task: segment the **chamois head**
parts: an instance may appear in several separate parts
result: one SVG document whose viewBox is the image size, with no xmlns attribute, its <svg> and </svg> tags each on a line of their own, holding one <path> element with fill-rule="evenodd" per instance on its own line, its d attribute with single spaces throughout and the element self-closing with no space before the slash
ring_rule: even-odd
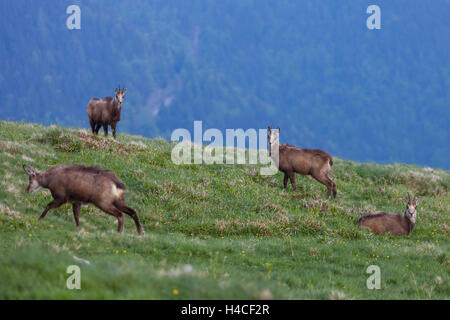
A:
<svg viewBox="0 0 450 320">
<path fill-rule="evenodd" d="M 269 126 L 268 129 L 268 134 L 269 152 L 269 156 L 271 153 L 272 145 L 278 143 L 279 141 L 279 139 L 280 127 L 277 127 L 277 129 L 272 129 L 272 126 Z"/>
<path fill-rule="evenodd" d="M 39 184 L 38 178 L 40 174 L 40 171 L 36 169 L 31 166 L 26 167 L 24 164 L 23 167 L 24 171 L 28 174 L 29 178 L 29 182 L 26 191 L 28 192 L 26 193 L 31 193 L 35 191 L 40 187 L 40 182 Z"/>
<path fill-rule="evenodd" d="M 405 198 L 406 207 L 405 212 L 404 214 L 406 218 L 408 218 L 411 222 L 415 223 L 416 222 L 417 210 L 417 206 L 419 203 L 420 202 L 418 197 L 417 196 L 417 192 L 411 200 L 411 198 L 409 192 L 408 192 L 406 197 Z"/>
<path fill-rule="evenodd" d="M 124 96 L 127 90 L 125 89 L 127 88 L 123 88 L 121 92 L 120 85 L 115 90 L 115 97 L 118 102 L 118 107 L 120 108 L 122 107 L 123 99 Z"/>
</svg>

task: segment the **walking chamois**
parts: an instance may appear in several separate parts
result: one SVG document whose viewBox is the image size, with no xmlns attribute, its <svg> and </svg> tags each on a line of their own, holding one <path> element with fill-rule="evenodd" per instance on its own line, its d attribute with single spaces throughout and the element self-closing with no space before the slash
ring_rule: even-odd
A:
<svg viewBox="0 0 450 320">
<path fill-rule="evenodd" d="M 80 165 L 64 165 L 54 166 L 43 172 L 32 167 L 23 165 L 23 169 L 29 175 L 29 182 L 26 191 L 31 193 L 41 187 L 49 189 L 53 197 L 53 201 L 48 204 L 38 220 L 43 220 L 49 210 L 57 208 L 66 203 L 72 203 L 74 217 L 77 227 L 79 227 L 79 219 L 80 209 L 82 204 L 92 203 L 103 211 L 117 218 L 118 222 L 118 232 L 122 233 L 124 225 L 124 213 L 133 218 L 139 235 L 144 234 L 136 211 L 126 205 L 124 197 L 125 186 L 116 176 L 113 171 L 108 170 L 96 167 L 88 167 Z"/>
<path fill-rule="evenodd" d="M 119 87 L 115 89 L 115 99 L 109 96 L 102 99 L 95 97 L 90 100 L 87 106 L 87 112 L 89 117 L 91 129 L 93 134 L 97 134 L 101 126 L 103 126 L 105 135 L 106 137 L 108 134 L 108 127 L 110 124 L 113 133 L 113 137 L 116 138 L 116 128 L 117 124 L 120 120 L 121 116 L 121 112 L 123 101 L 124 96 L 127 91 L 125 87 L 121 92 L 119 84 Z"/>
<path fill-rule="evenodd" d="M 368 228 L 373 232 L 377 234 L 384 233 L 390 233 L 396 235 L 408 235 L 413 229 L 415 227 L 417 214 L 417 206 L 419 203 L 419 198 L 417 198 L 417 192 L 414 196 L 412 200 L 408 191 L 408 197 L 405 197 L 406 208 L 403 214 L 391 214 L 380 212 L 370 214 L 366 214 L 360 217 L 357 222 L 357 225 Z"/>
<path fill-rule="evenodd" d="M 269 156 L 276 158 L 278 153 L 278 169 L 284 173 L 284 188 L 287 188 L 288 179 L 290 179 L 293 189 L 296 190 L 295 173 L 303 175 L 310 175 L 319 182 L 325 185 L 328 190 L 327 196 L 330 197 L 332 193 L 335 199 L 337 192 L 336 185 L 329 176 L 329 172 L 333 163 L 332 157 L 325 151 L 317 149 L 306 149 L 300 148 L 286 144 L 279 144 L 279 138 L 280 128 L 274 129 L 269 125 L 268 130 Z"/>
</svg>

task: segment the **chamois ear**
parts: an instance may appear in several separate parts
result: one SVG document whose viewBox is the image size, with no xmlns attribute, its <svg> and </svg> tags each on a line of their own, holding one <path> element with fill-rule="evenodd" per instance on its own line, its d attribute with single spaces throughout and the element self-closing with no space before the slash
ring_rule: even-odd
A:
<svg viewBox="0 0 450 320">
<path fill-rule="evenodd" d="M 125 94 L 127 90 L 126 88 L 123 88 L 122 93 L 122 95 L 126 95 Z"/>
<path fill-rule="evenodd" d="M 280 127 L 278 125 L 277 129 L 279 133 L 280 131 Z"/>
<path fill-rule="evenodd" d="M 418 192 L 416 192 L 413 198 L 413 200 L 416 206 L 419 204 L 420 200 L 417 196 Z"/>
</svg>

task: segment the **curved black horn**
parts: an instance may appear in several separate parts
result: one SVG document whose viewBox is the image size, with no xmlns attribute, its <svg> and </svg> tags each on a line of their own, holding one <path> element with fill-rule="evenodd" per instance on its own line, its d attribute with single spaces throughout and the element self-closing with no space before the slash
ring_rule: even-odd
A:
<svg viewBox="0 0 450 320">
<path fill-rule="evenodd" d="M 22 166 L 24 170 L 27 174 L 28 175 L 32 175 L 34 173 L 33 168 L 24 164 L 22 165 L 24 166 Z"/>
</svg>

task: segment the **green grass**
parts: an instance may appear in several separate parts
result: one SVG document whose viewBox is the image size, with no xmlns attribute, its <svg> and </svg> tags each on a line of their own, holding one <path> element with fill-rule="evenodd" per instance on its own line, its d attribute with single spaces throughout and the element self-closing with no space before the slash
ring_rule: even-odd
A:
<svg viewBox="0 0 450 320">
<path fill-rule="evenodd" d="M 336 159 L 331 173 L 338 189 L 338 199 L 327 200 L 325 188 L 310 177 L 297 176 L 298 191 L 282 189 L 282 173 L 269 177 L 261 176 L 255 166 L 233 165 L 174 165 L 170 159 L 172 144 L 164 140 L 119 134 L 117 141 L 92 136 L 87 131 L 22 123 L 0 122 L 0 299 L 73 299 L 86 298 L 105 299 L 346 299 L 450 299 L 449 276 L 450 172 L 401 164 L 388 165 L 362 164 Z M 25 192 L 28 179 L 22 168 L 23 162 L 42 170 L 61 163 L 97 165 L 114 170 L 127 187 L 126 202 L 137 210 L 146 234 L 138 237 L 132 218 L 125 216 L 125 233 L 117 235 L 115 219 L 92 206 L 82 208 L 79 230 L 75 225 L 69 204 L 49 213 L 44 221 L 37 222 L 37 218 L 51 199 L 50 191 L 42 189 L 30 195 Z M 355 222 L 361 213 L 372 211 L 400 212 L 404 210 L 403 198 L 407 192 L 419 192 L 418 223 L 410 236 L 375 235 L 356 226 Z M 67 267 L 75 264 L 81 267 L 81 290 L 66 289 Z M 381 268 L 381 290 L 368 290 L 366 268 L 373 263 Z M 76 258 L 88 260 L 90 264 L 79 262 Z"/>
</svg>

